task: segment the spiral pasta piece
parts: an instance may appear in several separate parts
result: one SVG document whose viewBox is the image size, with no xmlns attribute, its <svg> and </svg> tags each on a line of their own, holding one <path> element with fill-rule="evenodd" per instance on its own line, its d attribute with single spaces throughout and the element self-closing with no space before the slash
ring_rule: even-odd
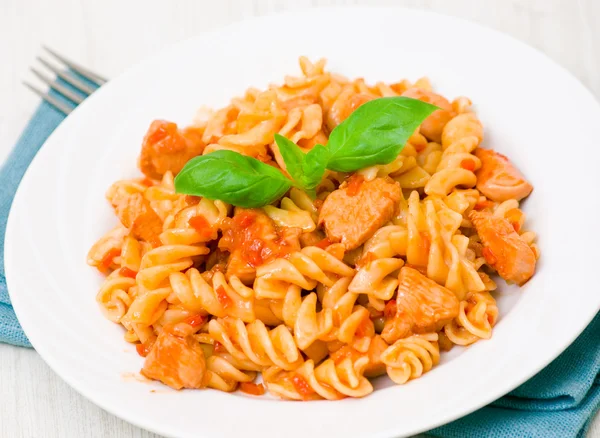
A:
<svg viewBox="0 0 600 438">
<path fill-rule="evenodd" d="M 480 339 L 490 339 L 492 335 L 492 329 L 496 322 L 498 317 L 498 308 L 495 300 L 489 292 L 475 293 L 466 300 L 460 303 L 459 315 L 451 322 L 445 326 L 444 331 L 446 335 L 454 344 L 461 345 L 469 345 Z"/>
<path fill-rule="evenodd" d="M 165 245 L 192 245 L 205 242 L 216 239 L 224 221 L 228 216 L 231 207 L 221 201 L 214 201 L 203 198 L 195 205 L 186 207 L 171 214 L 165 219 L 164 230 L 160 236 L 161 242 Z"/>
<path fill-rule="evenodd" d="M 221 319 L 217 318 L 211 320 L 208 326 L 209 334 L 215 341 L 219 342 L 230 355 L 242 364 L 251 364 L 250 370 L 259 371 L 266 367 L 277 366 L 285 370 L 292 370 L 297 368 L 303 363 L 303 359 L 291 333 L 283 324 L 269 330 L 260 319 L 246 325 L 242 320 L 229 318 Z"/>
<path fill-rule="evenodd" d="M 329 286 L 333 285 L 336 278 L 354 275 L 354 270 L 327 251 L 317 247 L 311 246 L 291 254 L 288 259 L 279 258 L 269 263 L 257 267 L 256 278 L 254 285 L 255 297 L 259 299 L 273 299 L 280 300 L 284 298 L 290 284 L 294 284 L 306 290 L 311 290 L 315 288 L 318 282 Z"/>
<path fill-rule="evenodd" d="M 483 136 L 481 123 L 473 113 L 464 113 L 450 120 L 444 128 L 442 143 L 443 150 L 434 174 L 425 187 L 425 193 L 431 195 L 446 196 L 456 187 L 475 187 L 477 179 L 474 172 L 481 167 L 481 160 L 472 153 L 482 140 Z"/>
<path fill-rule="evenodd" d="M 98 302 L 103 313 L 106 318 L 116 323 L 120 322 L 122 317 L 126 314 L 132 302 L 132 299 L 128 292 L 136 283 L 134 279 L 121 276 L 119 271 L 114 271 L 104 281 L 96 297 L 96 301 Z"/>
<path fill-rule="evenodd" d="M 388 376 L 397 384 L 403 384 L 411 380 L 419 377 L 431 370 L 433 366 L 437 365 L 440 359 L 437 333 L 429 333 L 431 334 L 416 335 L 403 339 L 397 341 L 386 349 L 381 355 L 381 360 L 386 366 Z"/>
<path fill-rule="evenodd" d="M 356 304 L 359 294 L 349 291 L 349 287 L 351 283 L 352 279 L 348 277 L 338 279 L 338 281 L 329 288 L 323 287 L 319 290 L 323 311 L 330 310 L 332 317 L 332 326 L 331 331 L 319 339 L 329 342 L 336 341 L 346 344 L 358 351 L 365 353 L 369 348 L 372 339 L 375 334 L 374 325 L 370 318 L 370 312 L 363 306 Z"/>
<path fill-rule="evenodd" d="M 281 200 L 279 208 L 271 205 L 265 206 L 262 208 L 268 216 L 279 226 L 291 228 L 298 228 L 305 232 L 310 232 L 316 230 L 316 223 L 312 216 L 313 210 L 308 211 L 304 210 L 295 204 L 293 200 L 287 197 L 285 197 Z"/>
<path fill-rule="evenodd" d="M 138 285 L 146 289 L 156 289 L 164 283 L 172 273 L 183 271 L 193 265 L 193 257 L 210 253 L 209 249 L 203 246 L 181 245 L 165 245 L 154 249 L 146 253 L 141 261 L 140 268 L 136 278 Z"/>
<path fill-rule="evenodd" d="M 232 392 L 236 390 L 240 382 L 252 382 L 256 377 L 256 373 L 247 371 L 245 372 L 241 371 L 228 361 L 222 357 L 213 355 L 207 358 L 206 363 L 206 387 L 228 392 Z"/>
<path fill-rule="evenodd" d="M 373 388 L 368 379 L 364 377 L 364 370 L 368 363 L 368 358 L 362 357 L 354 361 L 350 358 L 346 358 L 337 365 L 332 359 L 328 359 L 316 367 L 312 360 L 307 360 L 302 366 L 291 372 L 275 367 L 271 367 L 263 372 L 263 378 L 270 392 L 284 399 L 297 400 L 313 400 L 318 399 L 337 400 L 346 397 L 364 397 L 372 392 Z"/>
<path fill-rule="evenodd" d="M 253 290 L 245 285 L 235 276 L 231 276 L 228 282 L 223 272 L 215 272 L 209 282 L 194 268 L 189 268 L 186 273 L 178 272 L 171 273 L 169 277 L 170 286 L 177 298 L 185 308 L 193 312 L 204 312 L 222 318 L 227 316 L 240 319 L 248 323 L 255 321 Z"/>
</svg>

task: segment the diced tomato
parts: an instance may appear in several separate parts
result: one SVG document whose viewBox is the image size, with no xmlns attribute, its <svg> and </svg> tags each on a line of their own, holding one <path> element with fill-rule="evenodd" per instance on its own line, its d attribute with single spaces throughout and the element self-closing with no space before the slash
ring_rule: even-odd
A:
<svg viewBox="0 0 600 438">
<path fill-rule="evenodd" d="M 334 242 L 332 242 L 327 238 L 325 238 L 318 242 L 317 242 L 315 246 L 320 247 L 318 248 L 324 249 L 331 245 Z"/>
<path fill-rule="evenodd" d="M 306 398 L 315 392 L 314 391 L 309 384 L 305 378 L 299 374 L 295 374 L 292 378 L 292 383 L 297 392 L 304 398 Z"/>
<path fill-rule="evenodd" d="M 241 228 L 246 228 L 253 224 L 256 218 L 256 213 L 249 211 L 243 213 L 237 217 L 236 216 L 237 221 L 237 225 Z"/>
<path fill-rule="evenodd" d="M 154 185 L 154 183 L 150 178 L 146 177 L 141 182 L 141 184 L 146 185 L 144 186 L 150 187 Z"/>
<path fill-rule="evenodd" d="M 247 261 L 251 266 L 256 267 L 262 265 L 264 262 L 263 252 L 264 246 L 264 242 L 260 239 L 253 239 L 250 244 L 243 248 L 243 253 Z M 269 254 L 266 254 L 267 258 Z"/>
<path fill-rule="evenodd" d="M 223 286 L 219 286 L 216 290 L 217 298 L 221 305 L 226 309 L 232 305 L 233 303 L 231 299 L 227 294 Z"/>
<path fill-rule="evenodd" d="M 486 261 L 489 265 L 494 265 L 497 261 L 497 259 L 489 247 L 484 247 L 482 251 L 482 254 Z"/>
<path fill-rule="evenodd" d="M 119 271 L 119 274 L 124 277 L 134 278 L 135 279 L 137 275 L 137 272 L 130 269 L 126 267 L 122 267 Z"/>
<path fill-rule="evenodd" d="M 461 161 L 460 166 L 460 167 L 469 171 L 474 171 L 475 169 L 475 164 L 473 160 L 465 159 Z"/>
<path fill-rule="evenodd" d="M 188 220 L 189 225 L 193 228 L 200 234 L 204 237 L 210 237 L 213 233 L 212 227 L 209 222 L 203 216 L 199 215 L 193 217 Z"/>
<path fill-rule="evenodd" d="M 427 144 L 425 143 L 418 143 L 414 145 L 413 145 L 417 153 L 419 153 L 423 151 L 426 148 Z"/>
<path fill-rule="evenodd" d="M 485 201 L 480 201 L 475 204 L 474 209 L 478 211 L 493 207 L 494 203 L 493 202 L 488 200 L 483 200 Z"/>
<path fill-rule="evenodd" d="M 511 224 L 514 230 L 518 233 L 520 230 L 521 226 L 519 222 L 511 222 Z"/>
<path fill-rule="evenodd" d="M 201 198 L 201 197 L 196 196 L 192 195 L 186 195 L 185 197 L 185 201 L 187 205 L 192 206 L 192 205 L 196 205 L 200 202 Z"/>
<path fill-rule="evenodd" d="M 384 310 L 384 315 L 385 319 L 389 319 L 393 318 L 396 314 L 397 310 L 396 301 L 396 299 L 392 299 L 386 303 Z"/>
<path fill-rule="evenodd" d="M 189 317 L 184 320 L 183 322 L 188 324 L 193 327 L 197 327 L 203 324 L 207 321 L 205 316 L 200 314 L 196 314 Z"/>
<path fill-rule="evenodd" d="M 121 252 L 121 250 L 116 248 L 112 248 L 114 249 L 109 250 L 102 259 L 101 261 L 101 265 L 104 269 L 108 269 L 111 265 L 113 263 L 113 259 L 116 257 L 120 256 Z"/>
<path fill-rule="evenodd" d="M 360 189 L 360 187 L 364 181 L 364 177 L 362 175 L 358 174 L 354 174 L 349 178 L 348 183 L 347 190 L 346 192 L 348 196 L 354 196 L 358 194 Z"/>
<path fill-rule="evenodd" d="M 356 350 L 348 345 L 344 345 L 344 346 L 340 348 L 334 352 L 330 353 L 330 357 L 337 366 L 344 360 L 349 357 L 353 362 L 359 358 L 360 353 Z"/>
<path fill-rule="evenodd" d="M 263 384 L 256 384 L 248 382 L 241 382 L 239 387 L 241 391 L 248 394 L 255 395 L 259 396 L 264 394 L 266 392 L 265 388 Z"/>
<path fill-rule="evenodd" d="M 144 343 L 142 343 L 136 344 L 136 350 L 138 354 L 142 357 L 146 357 L 149 354 L 153 347 L 156 340 L 156 338 L 150 338 Z"/>
<path fill-rule="evenodd" d="M 214 351 L 215 353 L 222 352 L 226 351 L 224 347 L 220 342 L 216 341 L 214 343 Z"/>
<path fill-rule="evenodd" d="M 314 207 L 318 210 L 320 210 L 324 202 L 322 199 L 316 199 L 313 203 Z"/>
</svg>

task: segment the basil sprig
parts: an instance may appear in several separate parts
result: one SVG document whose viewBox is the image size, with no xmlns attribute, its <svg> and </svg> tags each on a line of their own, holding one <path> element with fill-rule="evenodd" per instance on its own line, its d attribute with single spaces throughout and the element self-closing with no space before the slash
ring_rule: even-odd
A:
<svg viewBox="0 0 600 438">
<path fill-rule="evenodd" d="M 329 150 L 322 145 L 315 145 L 306 155 L 295 143 L 279 134 L 274 135 L 275 140 L 286 166 L 286 170 L 294 182 L 295 186 L 314 196 L 316 187 L 321 181 L 323 175 L 329 158 Z"/>
<path fill-rule="evenodd" d="M 272 203 L 282 196 L 294 185 L 314 197 L 316 187 L 321 181 L 326 169 L 343 172 L 350 172 L 374 165 L 391 163 L 398 155 L 408 139 L 422 122 L 438 108 L 425 102 L 405 97 L 387 97 L 373 100 L 362 105 L 331 132 L 327 146 L 315 145 L 306 155 L 294 142 L 276 133 L 275 140 L 286 166 L 286 170 L 291 179 L 287 178 L 281 171 L 258 160 L 232 151 L 222 150 L 196 157 L 189 161 L 175 179 L 175 192 L 220 200 L 240 207 L 251 208 L 259 207 Z"/>
</svg>

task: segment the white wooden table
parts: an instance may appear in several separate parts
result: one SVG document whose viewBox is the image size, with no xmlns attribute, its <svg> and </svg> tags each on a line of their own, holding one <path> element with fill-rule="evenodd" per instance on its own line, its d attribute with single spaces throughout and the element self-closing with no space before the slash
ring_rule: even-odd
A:
<svg viewBox="0 0 600 438">
<path fill-rule="evenodd" d="M 283 0 L 179 0 L 170 2 L 157 0 L 44 0 L 0 0 L 0 160 L 4 159 L 39 102 L 36 97 L 20 85 L 21 80 L 29 77 L 28 69 L 43 43 L 57 49 L 73 59 L 109 77 L 114 77 L 128 66 L 165 45 L 219 26 L 248 17 L 299 7 L 339 4 L 370 4 L 418 7 L 470 19 L 512 35 L 543 51 L 578 77 L 596 96 L 600 96 L 600 9 L 600 0 L 407 0 L 403 1 Z M 35 351 L 0 344 L 0 437 L 153 437 L 157 436 L 130 425 L 103 411 L 72 390 L 48 368 Z M 600 438 L 600 415 L 594 421 L 589 437 Z"/>
</svg>

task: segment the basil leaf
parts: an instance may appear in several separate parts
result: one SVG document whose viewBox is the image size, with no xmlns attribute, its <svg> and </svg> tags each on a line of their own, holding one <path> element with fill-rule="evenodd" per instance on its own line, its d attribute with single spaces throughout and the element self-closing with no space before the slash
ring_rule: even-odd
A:
<svg viewBox="0 0 600 438">
<path fill-rule="evenodd" d="M 256 159 L 228 150 L 220 150 L 208 154 L 196 157 L 189 161 L 175 178 L 175 188 L 177 193 L 199 196 L 214 200 L 220 200 L 238 206 L 246 208 L 254 208 L 263 206 L 271 203 L 283 196 L 292 186 L 292 182 L 278 170 Z"/>
<path fill-rule="evenodd" d="M 405 97 L 388 97 L 372 100 L 362 105 L 358 108 L 344 121 L 331 132 L 328 143 L 329 152 L 331 156 L 327 168 L 335 171 L 348 172 L 357 170 L 377 164 L 387 164 L 393 161 L 401 151 L 408 139 L 425 119 L 438 108 L 433 105 L 418 100 Z"/>
<path fill-rule="evenodd" d="M 316 197 L 315 188 L 321 182 L 329 157 L 329 150 L 322 145 L 316 145 L 306 154 L 294 143 L 290 140 L 278 134 L 275 134 L 275 140 L 286 166 L 286 170 L 292 178 L 295 186 L 305 191 L 310 195 Z"/>
<path fill-rule="evenodd" d="M 291 177 L 296 182 L 300 182 L 303 174 L 302 171 L 302 165 L 305 155 L 297 145 L 285 137 L 279 134 L 275 134 L 274 137 L 284 162 L 286 166 L 286 170 Z"/>
<path fill-rule="evenodd" d="M 324 145 L 317 144 L 306 154 L 302 163 L 302 174 L 301 183 L 303 188 L 311 197 L 315 198 L 316 196 L 315 188 L 322 180 L 329 158 L 329 151 Z"/>
</svg>

